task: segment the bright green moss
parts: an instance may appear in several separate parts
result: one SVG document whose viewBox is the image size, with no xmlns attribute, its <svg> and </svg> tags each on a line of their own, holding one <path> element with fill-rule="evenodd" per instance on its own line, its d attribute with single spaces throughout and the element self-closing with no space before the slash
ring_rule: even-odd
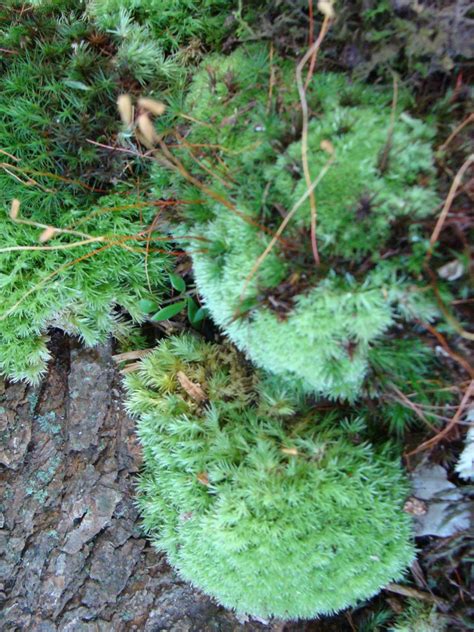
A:
<svg viewBox="0 0 474 632">
<path fill-rule="evenodd" d="M 115 61 L 122 70 L 129 70 L 140 82 L 162 80 L 173 81 L 182 75 L 187 61 L 192 61 L 200 57 L 206 46 L 218 46 L 229 31 L 229 23 L 225 18 L 231 18 L 234 3 L 226 0 L 92 0 L 88 5 L 88 13 L 101 30 L 109 32 L 117 43 Z"/>
<path fill-rule="evenodd" d="M 117 16 L 122 12 L 127 12 L 138 23 L 146 26 L 165 49 L 175 49 L 188 43 L 195 37 L 205 43 L 219 42 L 219 38 L 226 30 L 225 19 L 237 5 L 226 0 L 93 0 L 89 5 L 89 10 L 101 28 L 109 30 L 115 28 L 117 24 Z"/>
<path fill-rule="evenodd" d="M 92 237 L 104 237 L 106 241 L 67 249 L 53 249 L 82 240 L 76 236 L 60 235 L 46 243 L 51 250 L 16 250 L 0 254 L 0 290 L 2 298 L 0 317 L 0 371 L 13 379 L 25 379 L 36 383 L 44 371 L 49 354 L 47 350 L 48 328 L 56 327 L 81 338 L 84 343 L 91 346 L 102 342 L 111 334 L 124 339 L 130 333 L 132 323 L 122 317 L 125 310 L 137 323 L 144 318 L 137 305 L 140 298 L 148 298 L 144 261 L 144 244 L 127 239 L 145 229 L 137 209 L 114 212 L 113 208 L 124 205 L 124 196 L 104 196 L 99 204 L 85 211 L 104 213 L 80 224 L 79 229 Z M 41 231 L 33 227 L 16 225 L 5 215 L 0 223 L 3 236 L 2 247 L 39 246 L 38 237 Z M 155 280 L 155 289 L 159 291 L 168 264 L 164 255 L 150 254 L 148 264 Z M 56 223 L 57 228 L 72 228 L 87 212 L 63 214 L 61 223 Z M 154 210 L 141 208 L 142 215 L 151 221 Z M 128 195 L 125 203 L 132 204 L 138 200 Z"/>
<path fill-rule="evenodd" d="M 339 610 L 377 593 L 387 582 L 400 577 L 413 557 L 409 516 L 401 510 L 407 487 L 398 462 L 385 450 L 360 442 L 361 420 L 343 421 L 334 413 L 293 413 L 298 402 L 273 381 L 260 382 L 240 369 L 236 353 L 186 336 L 167 339 L 143 361 L 141 369 L 127 377 L 129 410 L 139 418 L 138 431 L 144 450 L 144 469 L 139 486 L 139 499 L 145 527 L 157 548 L 165 552 L 182 576 L 229 608 L 261 617 L 306 618 Z M 197 401 L 183 388 L 182 374 L 201 387 L 205 399 Z"/>
<path fill-rule="evenodd" d="M 206 251 L 193 255 L 196 284 L 215 321 L 259 367 L 303 383 L 308 390 L 334 398 L 353 398 L 358 394 L 368 367 L 368 351 L 396 321 L 415 316 L 430 320 L 436 311 L 426 293 L 420 290 L 409 273 L 412 263 L 412 245 L 424 248 L 417 220 L 432 212 L 438 202 L 432 186 L 434 169 L 430 144 L 432 129 L 403 112 L 397 112 L 392 136 L 390 130 L 392 94 L 388 91 L 349 82 L 342 75 L 317 74 L 308 91 L 308 102 L 313 114 L 309 129 L 309 166 L 312 180 L 318 176 L 329 156 L 320 146 L 322 141 L 331 141 L 336 160 L 316 189 L 318 212 L 317 240 L 323 265 L 317 267 L 312 256 L 309 236 L 310 210 L 306 200 L 284 234 L 285 243 L 278 243 L 254 275 L 254 265 L 269 243 L 270 236 L 306 190 L 301 163 L 301 117 L 292 64 L 273 59 L 273 76 L 264 46 L 239 48 L 231 57 L 209 57 L 193 81 L 185 106 L 186 116 L 191 117 L 185 147 L 175 153 L 191 175 L 213 190 L 214 196 L 182 178 L 156 170 L 156 189 L 168 186 L 178 198 L 206 200 L 206 204 L 187 205 L 182 214 L 195 233 L 210 240 Z M 216 201 L 217 194 L 234 203 L 235 212 Z M 399 107 L 407 106 L 410 97 L 402 92 Z"/>
<path fill-rule="evenodd" d="M 119 184 L 128 158 L 90 144 L 90 140 L 107 144 L 119 128 L 115 102 L 120 77 L 115 72 L 109 56 L 104 54 L 93 30 L 69 2 L 61 2 L 23 11 L 5 8 L 0 8 L 2 44 L 11 54 L 2 54 L 0 66 L 0 224 L 2 239 L 0 254 L 0 372 L 13 379 L 38 380 L 46 368 L 48 328 L 56 327 L 78 336 L 88 345 L 96 344 L 112 333 L 122 338 L 130 332 L 131 322 L 123 317 L 126 311 L 138 322 L 142 317 L 137 308 L 138 299 L 148 296 L 144 249 L 147 229 L 157 210 L 142 204 L 132 187 Z M 43 244 L 39 243 L 42 227 L 16 223 L 8 216 L 13 198 L 21 202 L 19 219 L 79 232 L 75 234 L 57 234 Z M 155 290 L 160 291 L 164 270 L 170 266 L 163 254 L 151 252 L 148 262 Z M 103 241 L 66 249 L 69 244 L 100 237 Z M 60 10 L 69 9 L 66 17 Z M 115 190 L 114 196 L 103 194 Z"/>
</svg>

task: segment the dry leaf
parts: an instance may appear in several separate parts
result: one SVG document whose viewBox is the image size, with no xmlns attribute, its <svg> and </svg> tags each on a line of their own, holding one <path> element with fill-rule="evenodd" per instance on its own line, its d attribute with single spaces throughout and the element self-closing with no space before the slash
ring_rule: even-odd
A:
<svg viewBox="0 0 474 632">
<path fill-rule="evenodd" d="M 55 235 L 57 231 L 56 228 L 52 227 L 53 226 L 49 226 L 40 234 L 39 241 L 40 243 L 44 243 L 48 241 Z"/>
<path fill-rule="evenodd" d="M 138 128 L 141 134 L 141 139 L 144 145 L 150 149 L 153 149 L 156 145 L 158 143 L 159 139 L 152 122 L 148 115 L 149 114 L 141 114 L 137 119 Z"/>
<path fill-rule="evenodd" d="M 332 144 L 329 140 L 322 140 L 320 144 L 320 148 L 327 153 L 331 155 L 335 154 L 334 153 L 334 148 Z"/>
<path fill-rule="evenodd" d="M 138 99 L 138 105 L 146 110 L 150 113 L 156 116 L 160 116 L 164 114 L 166 107 L 164 103 L 155 100 L 151 98 L 143 97 Z"/>
<path fill-rule="evenodd" d="M 141 359 L 150 353 L 154 349 L 145 349 L 143 350 L 135 350 L 121 353 L 113 355 L 112 358 L 115 362 L 118 362 Z"/>
<path fill-rule="evenodd" d="M 20 201 L 17 199 L 13 199 L 11 205 L 10 214 L 10 218 L 13 220 L 17 219 L 20 209 Z"/>
<path fill-rule="evenodd" d="M 403 508 L 404 512 L 414 515 L 423 515 L 427 513 L 427 507 L 426 503 L 422 500 L 412 496 L 406 502 Z"/>
<path fill-rule="evenodd" d="M 192 382 L 181 370 L 177 374 L 177 378 L 179 382 L 183 389 L 187 392 L 190 397 L 198 402 L 203 402 L 206 398 L 205 393 L 200 385 Z"/>
<path fill-rule="evenodd" d="M 140 361 L 129 364 L 120 371 L 121 374 L 126 374 L 134 372 L 140 369 L 141 367 L 141 362 Z"/>
<path fill-rule="evenodd" d="M 454 260 L 438 268 L 437 272 L 439 277 L 446 280 L 450 281 L 454 281 L 462 277 L 465 271 L 464 267 L 462 262 L 458 260 Z"/>
<path fill-rule="evenodd" d="M 293 456 L 298 456 L 298 450 L 295 448 L 281 448 L 281 453 L 282 451 L 285 455 L 286 454 Z"/>
<path fill-rule="evenodd" d="M 209 481 L 207 473 L 203 472 L 202 472 L 197 475 L 197 477 L 198 481 L 202 484 L 206 486 L 208 486 L 209 485 Z"/>
<path fill-rule="evenodd" d="M 133 107 L 132 103 L 131 98 L 128 94 L 121 94 L 117 99 L 117 107 L 122 121 L 125 125 L 130 126 L 133 122 Z"/>
</svg>

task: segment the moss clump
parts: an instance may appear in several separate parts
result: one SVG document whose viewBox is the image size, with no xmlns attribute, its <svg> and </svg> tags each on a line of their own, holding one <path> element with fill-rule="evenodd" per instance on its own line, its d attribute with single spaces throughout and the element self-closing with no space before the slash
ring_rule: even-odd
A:
<svg viewBox="0 0 474 632">
<path fill-rule="evenodd" d="M 130 71 L 140 82 L 164 80 L 162 88 L 167 89 L 166 83 L 173 83 L 183 75 L 184 65 L 201 57 L 206 47 L 216 48 L 229 31 L 229 25 L 233 22 L 231 13 L 234 3 L 222 0 L 92 0 L 88 5 L 88 13 L 101 30 L 109 32 L 117 44 L 115 62 L 122 71 Z M 226 21 L 225 16 L 229 16 L 230 20 Z"/>
<path fill-rule="evenodd" d="M 88 8 L 100 27 L 105 30 L 113 29 L 118 24 L 120 12 L 127 13 L 138 23 L 146 24 L 155 38 L 160 41 L 160 45 L 167 50 L 175 50 L 180 46 L 187 44 L 193 38 L 199 38 L 201 42 L 211 44 L 219 41 L 219 35 L 226 31 L 225 20 L 222 13 L 229 12 L 238 6 L 225 0 L 91 0 Z"/>
<path fill-rule="evenodd" d="M 433 161 L 429 142 L 433 130 L 403 112 L 397 112 L 391 134 L 391 92 L 348 82 L 345 77 L 333 74 L 316 75 L 307 94 L 313 116 L 309 128 L 309 167 L 312 181 L 320 174 L 328 158 L 320 143 L 330 141 L 334 149 L 334 162 L 317 186 L 318 220 L 317 235 L 322 264 L 317 268 L 311 254 L 309 202 L 302 204 L 281 240 L 253 275 L 254 265 L 269 243 L 270 236 L 307 189 L 301 164 L 301 117 L 293 66 L 274 58 L 271 65 L 264 47 L 240 48 L 229 57 L 210 57 L 194 78 L 186 103 L 186 115 L 192 120 L 181 151 L 176 154 L 194 180 L 168 175 L 161 168 L 154 178 L 158 189 L 171 185 L 176 196 L 187 199 L 206 198 L 207 205 L 188 205 L 183 212 L 194 232 L 210 240 L 207 250 L 193 255 L 196 283 L 214 320 L 257 365 L 273 373 L 302 381 L 307 389 L 330 397 L 355 398 L 368 368 L 368 351 L 397 320 L 415 316 L 430 320 L 435 311 L 425 293 L 420 292 L 412 275 L 424 246 L 417 220 L 429 214 L 438 201 L 433 189 Z M 215 196 L 223 196 L 235 206 L 232 210 L 220 203 Z M 406 106 L 410 97 L 402 93 L 399 103 Z M 195 186 L 198 179 L 207 187 Z"/>
<path fill-rule="evenodd" d="M 448 628 L 449 623 L 448 618 L 437 613 L 435 607 L 429 604 L 421 603 L 416 600 L 409 600 L 403 612 L 397 616 L 395 624 L 389 628 L 390 632 L 445 632 Z"/>
<path fill-rule="evenodd" d="M 140 298 L 149 298 L 144 263 L 144 246 L 130 237 L 146 229 L 140 218 L 138 209 L 114 213 L 113 208 L 124 208 L 124 198 L 119 195 L 103 197 L 97 205 L 86 210 L 99 214 L 80 224 L 79 229 L 91 237 L 105 240 L 72 248 L 60 249 L 66 245 L 88 240 L 65 233 L 59 234 L 45 244 L 50 250 L 15 250 L 22 247 L 41 248 L 38 239 L 41 231 L 31 226 L 16 225 L 7 217 L 1 221 L 4 247 L 13 249 L 0 255 L 0 276 L 2 292 L 2 310 L 0 316 L 0 371 L 15 380 L 24 379 L 36 383 L 44 373 L 49 355 L 47 347 L 49 327 L 56 327 L 81 338 L 84 343 L 91 346 L 102 342 L 111 334 L 123 340 L 132 334 L 132 321 L 141 322 L 143 318 L 138 306 Z M 157 293 L 163 286 L 164 272 L 169 266 L 165 255 L 153 254 L 149 257 L 148 265 L 153 271 Z M 85 213 L 65 213 L 56 226 L 61 229 L 75 228 Z M 154 210 L 141 207 L 142 217 L 152 218 Z M 123 310 L 132 316 L 132 320 L 123 319 Z M 126 202 L 133 206 L 134 196 L 127 196 Z"/>
<path fill-rule="evenodd" d="M 109 56 L 102 49 L 104 43 L 69 2 L 61 2 L 23 11 L 19 2 L 17 11 L 5 7 L 0 9 L 2 44 L 12 54 L 3 54 L 0 63 L 0 143 L 2 168 L 0 172 L 0 223 L 2 238 L 0 253 L 0 288 L 2 303 L 0 314 L 0 371 L 11 378 L 37 382 L 44 371 L 49 354 L 46 346 L 49 327 L 58 327 L 81 338 L 86 344 L 96 344 L 112 333 L 122 337 L 131 329 L 121 315 L 126 309 L 136 321 L 141 319 L 137 306 L 139 299 L 148 295 L 144 261 L 146 229 L 156 213 L 153 207 L 143 205 L 131 186 L 118 183 L 126 162 L 109 150 L 99 149 L 88 140 L 105 142 L 119 129 L 115 103 L 118 77 L 113 72 Z M 148 262 L 158 292 L 168 260 L 161 253 L 151 253 Z M 8 217 L 13 198 L 21 201 L 20 213 L 16 220 Z M 43 243 L 39 239 L 45 225 L 60 229 Z M 115 195 L 103 195 L 113 190 Z"/>
<path fill-rule="evenodd" d="M 337 611 L 377 592 L 388 582 L 400 576 L 413 557 L 409 516 L 401 510 L 407 486 L 400 467 L 386 449 L 378 450 L 367 443 L 357 443 L 356 433 L 361 431 L 361 420 L 345 421 L 337 430 L 337 414 L 294 413 L 295 403 L 275 381 L 261 381 L 239 372 L 236 353 L 186 336 L 166 340 L 142 362 L 141 370 L 127 377 L 129 411 L 139 417 L 138 432 L 143 445 L 145 468 L 139 484 L 139 499 L 145 526 L 158 549 L 164 551 L 181 575 L 228 607 L 260 617 L 303 618 Z M 183 374 L 202 390 L 198 398 L 183 380 Z"/>
</svg>

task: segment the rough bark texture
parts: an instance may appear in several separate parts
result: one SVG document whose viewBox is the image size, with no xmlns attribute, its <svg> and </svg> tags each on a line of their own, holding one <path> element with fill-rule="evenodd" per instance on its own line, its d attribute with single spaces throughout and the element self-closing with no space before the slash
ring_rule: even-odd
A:
<svg viewBox="0 0 474 632">
<path fill-rule="evenodd" d="M 39 388 L 0 382 L 0 472 L 1 478 L 0 549 L 3 553 L 0 563 L 0 597 L 3 601 L 0 628 L 5 631 L 25 630 L 38 632 L 107 631 L 143 630 L 198 631 L 283 630 L 282 624 L 263 625 L 258 622 L 242 622 L 178 578 L 162 558 L 154 552 L 140 531 L 134 500 L 134 476 L 140 466 L 140 451 L 134 432 L 134 424 L 122 409 L 120 379 L 113 365 L 110 346 L 87 350 L 61 336 L 53 346 L 57 350 L 48 375 Z"/>
</svg>

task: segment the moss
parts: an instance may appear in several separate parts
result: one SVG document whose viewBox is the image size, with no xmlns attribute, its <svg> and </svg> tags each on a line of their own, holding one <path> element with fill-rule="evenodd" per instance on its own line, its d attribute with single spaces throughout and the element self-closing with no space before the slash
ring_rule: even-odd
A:
<svg viewBox="0 0 474 632">
<path fill-rule="evenodd" d="M 185 336 L 166 340 L 143 361 L 139 371 L 127 377 L 129 410 L 138 417 L 138 431 L 144 452 L 144 469 L 139 486 L 139 499 L 145 527 L 157 548 L 165 552 L 182 576 L 226 606 L 259 617 L 306 618 L 339 610 L 377 593 L 387 582 L 400 577 L 413 557 L 409 516 L 401 511 L 407 488 L 400 466 L 388 450 L 355 440 L 363 425 L 362 419 L 341 420 L 336 413 L 311 413 L 275 380 L 250 380 L 247 372 L 237 378 L 234 352 Z M 206 399 L 196 400 L 184 386 L 179 371 L 201 387 Z M 295 406 L 304 412 L 296 415 Z"/>
<path fill-rule="evenodd" d="M 0 256 L 0 284 L 2 299 L 0 319 L 0 371 L 11 378 L 37 382 L 45 371 L 49 353 L 47 347 L 49 327 L 57 327 L 79 337 L 90 346 L 102 341 L 110 334 L 127 337 L 132 322 L 122 316 L 126 310 L 136 322 L 143 318 L 137 306 L 139 299 L 149 297 L 144 261 L 144 243 L 134 239 L 145 230 L 154 217 L 154 209 L 143 205 L 131 186 L 118 183 L 125 163 L 108 150 L 104 151 L 91 144 L 90 140 L 107 143 L 108 136 L 119 131 L 115 101 L 117 88 L 115 75 L 108 56 L 95 47 L 92 29 L 67 2 L 57 7 L 48 4 L 28 11 L 0 9 L 2 21 L 2 45 L 13 53 L 2 55 L 0 78 L 0 145 L 3 151 L 0 175 L 0 224 L 3 238 Z M 147 264 L 153 272 L 155 289 L 159 293 L 169 263 L 164 255 L 152 253 Z M 41 226 L 53 226 L 63 231 L 77 230 L 77 234 L 55 233 L 45 244 L 40 243 Z M 39 224 L 35 226 L 13 221 L 8 215 L 13 198 L 21 202 L 19 220 Z M 104 240 L 69 247 L 90 238 Z"/>
<path fill-rule="evenodd" d="M 120 14 L 127 14 L 138 24 L 145 26 L 165 50 L 174 50 L 189 43 L 194 38 L 198 38 L 203 44 L 217 44 L 226 30 L 225 15 L 231 15 L 231 9 L 237 7 L 237 3 L 230 3 L 224 0 L 94 0 L 89 3 L 88 9 L 100 27 L 105 30 L 111 30 L 117 27 Z"/>
<path fill-rule="evenodd" d="M 317 236 L 322 265 L 317 268 L 312 257 L 309 235 L 310 211 L 306 200 L 283 236 L 286 241 L 276 245 L 254 275 L 254 266 L 280 222 L 306 191 L 301 162 L 301 118 L 293 65 L 274 57 L 270 64 L 265 46 L 240 47 L 230 57 L 208 57 L 193 81 L 184 106 L 189 126 L 182 148 L 174 154 L 194 180 L 156 170 L 156 187 L 180 198 L 205 200 L 206 204 L 187 204 L 181 214 L 193 232 L 209 240 L 207 248 L 192 255 L 196 284 L 214 320 L 259 367 L 294 380 L 301 380 L 308 390 L 334 398 L 353 398 L 358 394 L 367 371 L 369 350 L 396 321 L 416 317 L 430 320 L 437 313 L 431 300 L 408 271 L 416 267 L 412 257 L 415 246 L 418 261 L 426 246 L 418 220 L 431 213 L 438 201 L 433 187 L 432 130 L 403 111 L 410 97 L 402 91 L 391 134 L 391 92 L 347 81 L 342 75 L 317 74 L 307 95 L 313 115 L 309 128 L 309 167 L 312 179 L 317 178 L 328 158 L 320 143 L 329 140 L 334 149 L 335 161 L 316 189 L 318 212 Z M 231 209 L 218 201 L 219 195 L 235 206 Z"/>
<path fill-rule="evenodd" d="M 448 619 L 437 613 L 434 606 L 415 600 L 409 600 L 404 610 L 400 615 L 396 617 L 396 621 L 394 625 L 388 629 L 392 632 L 445 632 L 448 628 Z"/>
</svg>

